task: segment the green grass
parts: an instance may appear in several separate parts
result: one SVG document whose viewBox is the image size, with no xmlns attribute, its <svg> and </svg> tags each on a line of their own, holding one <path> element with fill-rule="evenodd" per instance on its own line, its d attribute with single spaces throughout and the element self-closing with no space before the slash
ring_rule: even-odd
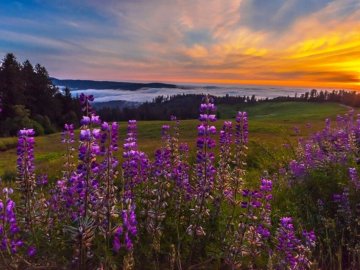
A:
<svg viewBox="0 0 360 270">
<path fill-rule="evenodd" d="M 310 133 L 323 127 L 323 120 L 328 117 L 333 118 L 340 114 L 346 113 L 349 109 L 339 104 L 327 103 L 322 104 L 318 103 L 286 102 L 278 103 L 269 102 L 256 105 L 230 106 L 224 106 L 220 105 L 218 108 L 220 114 L 221 120 L 216 122 L 216 127 L 221 128 L 224 119 L 233 119 L 238 110 L 247 111 L 249 115 L 250 145 L 249 146 L 249 177 L 258 177 L 266 169 L 271 168 L 275 160 L 281 159 L 283 154 L 282 145 L 288 143 L 294 143 L 297 139 L 293 130 L 294 126 L 300 127 L 302 137 Z M 58 133 L 52 135 L 37 137 L 36 139 L 35 158 L 36 168 L 39 173 L 47 173 L 51 179 L 57 177 L 61 174 L 61 167 L 63 163 L 64 147 L 61 143 L 61 135 Z M 138 123 L 138 141 L 140 149 L 146 152 L 152 157 L 155 150 L 161 146 L 161 126 L 167 122 L 161 121 L 144 121 Z M 14 177 L 16 170 L 16 138 L 0 138 L 0 175 L 6 180 Z M 188 143 L 193 150 L 195 145 L 197 120 L 185 120 L 180 123 L 181 141 Z M 126 135 L 126 122 L 120 122 L 120 139 L 122 142 Z M 305 127 L 307 123 L 311 123 L 311 128 Z"/>
<path fill-rule="evenodd" d="M 297 123 L 303 123 L 307 121 L 322 120 L 329 116 L 335 116 L 333 115 L 344 113 L 348 110 L 345 106 L 334 103 L 320 103 L 298 102 L 266 102 L 253 105 L 252 104 L 234 105 L 219 105 L 218 108 L 221 118 L 231 118 L 238 110 L 246 111 L 255 120 L 287 121 Z"/>
<path fill-rule="evenodd" d="M 17 143 L 17 138 L 11 137 L 7 138 L 1 138 L 0 141 L 0 152 L 2 152 L 10 149 L 16 147 Z"/>
</svg>

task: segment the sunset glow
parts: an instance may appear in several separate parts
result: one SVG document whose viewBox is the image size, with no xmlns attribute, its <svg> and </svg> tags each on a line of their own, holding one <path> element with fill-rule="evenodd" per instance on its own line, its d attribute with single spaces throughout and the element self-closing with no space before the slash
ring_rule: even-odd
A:
<svg viewBox="0 0 360 270">
<path fill-rule="evenodd" d="M 328 0 L 278 0 L 272 1 L 250 0 L 197 0 L 193 1 L 175 0 L 116 0 L 98 1 L 94 0 L 64 1 L 57 0 L 53 1 L 30 0 L 28 1 L 1 1 L 0 6 L 0 55 L 13 51 L 21 61 L 27 59 L 44 64 L 48 69 L 51 76 L 61 78 L 107 80 L 242 84 L 294 86 L 360 89 L 360 1 L 355 0 L 332 1 Z"/>
</svg>

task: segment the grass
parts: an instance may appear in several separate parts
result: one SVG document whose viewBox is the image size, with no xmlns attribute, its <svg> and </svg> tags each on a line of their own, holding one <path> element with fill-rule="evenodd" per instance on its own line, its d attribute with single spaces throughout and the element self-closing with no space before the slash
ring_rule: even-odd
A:
<svg viewBox="0 0 360 270">
<path fill-rule="evenodd" d="M 310 133 L 323 127 L 323 122 L 325 118 L 333 118 L 348 111 L 348 107 L 333 103 L 283 102 L 280 103 L 270 102 L 260 104 L 254 105 L 229 105 L 225 106 L 221 105 L 217 108 L 222 119 L 215 124 L 220 129 L 224 119 L 233 119 L 238 110 L 247 111 L 249 115 L 250 144 L 249 159 L 249 177 L 258 177 L 266 169 L 271 168 L 275 160 L 281 159 L 283 154 L 283 144 L 292 143 L 296 141 L 294 126 L 300 128 L 302 137 Z M 47 173 L 50 178 L 55 178 L 61 175 L 61 168 L 63 161 L 64 147 L 61 143 L 61 134 L 57 133 L 52 135 L 36 137 L 35 160 L 38 173 Z M 167 122 L 161 121 L 144 121 L 138 123 L 138 141 L 140 149 L 149 154 L 152 158 L 154 150 L 161 146 L 161 126 Z M 16 166 L 16 138 L 0 138 L 0 176 L 5 180 L 9 180 L 15 178 Z M 185 120 L 180 123 L 181 141 L 189 144 L 192 150 L 195 145 L 197 120 Z M 122 142 L 126 135 L 126 122 L 120 122 L 120 139 Z M 305 126 L 309 123 L 310 127 Z"/>
<path fill-rule="evenodd" d="M 320 103 L 298 102 L 267 102 L 253 105 L 252 104 L 232 105 L 219 105 L 218 109 L 220 113 L 220 118 L 231 118 L 238 110 L 247 111 L 249 115 L 253 117 L 254 120 L 262 120 L 281 121 L 297 123 L 305 123 L 306 121 L 323 120 L 325 117 L 332 116 L 346 112 L 348 110 L 345 106 L 334 103 Z"/>
<path fill-rule="evenodd" d="M 0 152 L 2 152 L 10 149 L 16 147 L 17 143 L 17 138 L 13 137 L 10 137 L 6 138 L 1 138 L 0 141 Z"/>
</svg>

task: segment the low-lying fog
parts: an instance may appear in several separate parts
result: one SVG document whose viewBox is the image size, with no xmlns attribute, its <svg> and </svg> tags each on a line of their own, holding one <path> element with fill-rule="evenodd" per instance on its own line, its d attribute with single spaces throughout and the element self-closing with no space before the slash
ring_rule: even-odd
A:
<svg viewBox="0 0 360 270">
<path fill-rule="evenodd" d="M 258 98 L 272 98 L 280 96 L 295 96 L 295 94 L 299 95 L 312 89 L 308 88 L 300 88 L 278 87 L 263 87 L 259 86 L 251 87 L 207 87 L 203 88 L 199 87 L 186 87 L 186 89 L 174 88 L 145 88 L 134 91 L 111 89 L 91 89 L 75 90 L 71 91 L 73 96 L 80 95 L 80 93 L 90 94 L 94 95 L 96 102 L 103 102 L 119 100 L 134 102 L 142 102 L 151 101 L 156 97 L 161 95 L 166 96 L 181 94 L 210 94 L 216 96 L 223 96 L 227 95 L 234 96 L 250 96 L 254 95 Z"/>
</svg>

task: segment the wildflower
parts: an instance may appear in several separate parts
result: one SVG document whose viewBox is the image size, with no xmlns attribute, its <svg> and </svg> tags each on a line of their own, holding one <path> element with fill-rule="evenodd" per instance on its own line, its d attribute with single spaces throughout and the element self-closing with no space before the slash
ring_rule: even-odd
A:
<svg viewBox="0 0 360 270">
<path fill-rule="evenodd" d="M 31 247 L 28 247 L 27 251 L 27 255 L 30 257 L 33 257 L 36 253 L 37 251 L 35 247 L 33 246 L 29 246 Z"/>
<path fill-rule="evenodd" d="M 120 248 L 123 247 L 128 251 L 131 251 L 133 248 L 133 239 L 136 237 L 137 233 L 137 224 L 135 210 L 135 205 L 131 202 L 130 198 L 127 203 L 127 205 L 126 209 L 122 210 L 121 216 L 122 218 L 122 225 L 121 225 L 115 229 L 114 233 L 113 246 L 114 251 L 118 252 Z"/>
<path fill-rule="evenodd" d="M 18 252 L 19 248 L 23 246 L 23 242 L 20 238 L 20 233 L 19 235 L 20 230 L 18 226 L 15 210 L 16 206 L 14 201 L 9 197 L 14 191 L 10 188 L 3 188 L 3 194 L 4 200 L 0 199 L 0 250 L 3 251 L 8 252 L 10 255 Z"/>
<path fill-rule="evenodd" d="M 295 229 L 293 225 L 293 221 L 291 217 L 284 217 L 280 219 L 280 226 L 277 231 L 277 241 L 276 250 L 278 258 L 278 263 L 280 267 L 285 267 L 289 269 L 309 269 L 312 264 L 310 258 L 311 254 L 311 250 L 315 245 L 315 235 L 313 231 L 304 231 L 303 235 L 305 239 L 305 244 L 296 237 L 295 233 Z"/>
<path fill-rule="evenodd" d="M 34 137 L 35 133 L 33 129 L 23 129 L 19 131 L 17 153 L 18 156 L 17 161 L 17 177 L 21 190 L 25 196 L 22 196 L 22 203 L 24 207 L 24 211 L 23 214 L 25 218 L 25 224 L 28 230 L 33 222 L 34 198 L 34 191 L 36 184 L 35 176 L 34 155 L 34 147 L 35 141 Z"/>
<path fill-rule="evenodd" d="M 236 118 L 236 123 L 237 121 L 236 128 L 236 144 L 241 145 L 247 145 L 248 141 L 248 120 L 247 113 L 245 112 L 238 112 Z"/>
<path fill-rule="evenodd" d="M 360 181 L 358 177 L 358 174 L 356 168 L 349 168 L 349 171 L 350 179 L 352 183 L 357 191 L 360 190 Z"/>
</svg>

